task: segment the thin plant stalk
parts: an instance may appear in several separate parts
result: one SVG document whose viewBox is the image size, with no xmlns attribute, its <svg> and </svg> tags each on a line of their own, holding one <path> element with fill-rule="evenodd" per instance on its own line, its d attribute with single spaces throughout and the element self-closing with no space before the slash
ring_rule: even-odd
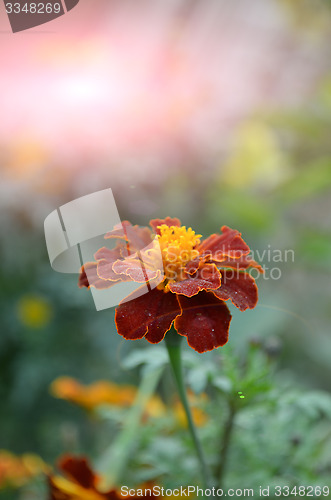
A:
<svg viewBox="0 0 331 500">
<path fill-rule="evenodd" d="M 221 440 L 220 452 L 219 459 L 215 472 L 216 482 L 216 487 L 221 489 L 224 485 L 223 484 L 226 467 L 232 434 L 234 426 L 235 419 L 236 413 L 236 407 L 233 401 L 229 400 L 229 411 L 228 416 L 226 420 Z"/>
<path fill-rule="evenodd" d="M 187 417 L 188 425 L 198 458 L 200 466 L 203 483 L 205 488 L 210 487 L 211 484 L 210 477 L 203 451 L 196 431 L 188 401 L 184 382 L 181 349 L 181 342 L 182 338 L 175 330 L 171 330 L 166 335 L 165 339 L 170 361 L 176 384 L 180 399 Z"/>
</svg>

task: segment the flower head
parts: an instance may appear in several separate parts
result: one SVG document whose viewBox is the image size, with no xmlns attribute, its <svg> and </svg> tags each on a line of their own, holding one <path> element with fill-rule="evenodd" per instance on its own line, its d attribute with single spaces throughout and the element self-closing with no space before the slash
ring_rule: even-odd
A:
<svg viewBox="0 0 331 500">
<path fill-rule="evenodd" d="M 14 456 L 11 452 L 4 450 L 0 450 L 0 490 L 3 488 L 18 488 L 29 482 L 35 477 L 46 471 L 46 466 L 40 457 L 32 454 L 25 454 L 21 456 Z"/>
<path fill-rule="evenodd" d="M 17 308 L 18 316 L 22 324 L 30 328 L 41 328 L 47 325 L 51 319 L 52 313 L 51 307 L 47 301 L 41 297 L 31 295 L 23 296 L 18 303 Z"/>
<path fill-rule="evenodd" d="M 54 397 L 68 401 L 77 405 L 91 412 L 101 406 L 108 405 L 114 407 L 128 407 L 134 405 L 137 395 L 137 388 L 134 386 L 121 384 L 119 385 L 113 382 L 105 380 L 99 380 L 88 385 L 84 385 L 74 378 L 63 376 L 54 380 L 50 387 L 50 392 Z M 146 403 L 144 418 L 153 417 L 157 417 L 165 412 L 165 408 L 161 399 L 157 395 L 153 395 Z"/>
<path fill-rule="evenodd" d="M 205 352 L 223 345 L 227 342 L 231 316 L 225 301 L 229 300 L 242 311 L 255 307 L 258 299 L 258 293 L 255 281 L 248 271 L 253 267 L 262 272 L 262 268 L 249 257 L 250 249 L 237 231 L 223 225 L 220 234 L 213 234 L 204 240 L 190 228 L 183 227 L 178 219 L 169 217 L 150 221 L 151 230 L 132 225 L 126 221 L 122 223 L 123 229 L 117 227 L 104 238 L 118 238 L 116 246 L 111 250 L 103 247 L 95 255 L 96 261 L 88 263 L 82 268 L 79 280 L 79 286 L 93 286 L 100 289 L 108 288 L 121 281 L 132 281 L 147 284 L 149 292 L 143 294 L 140 288 L 128 296 L 116 309 L 115 320 L 118 333 L 128 340 L 145 338 L 152 343 L 161 342 L 173 324 L 179 335 L 186 336 L 190 346 L 198 352 Z"/>
<path fill-rule="evenodd" d="M 199 256 L 199 252 L 196 248 L 200 242 L 201 235 L 196 235 L 194 231 L 190 228 L 188 229 L 184 226 L 168 226 L 167 224 L 163 224 L 157 227 L 159 232 L 157 240 L 157 243 L 160 247 L 165 275 L 167 281 L 180 281 L 181 279 L 185 279 L 185 268 L 187 263 Z"/>
<path fill-rule="evenodd" d="M 49 484 L 50 500 L 120 500 L 125 498 L 129 498 L 133 500 L 140 498 L 156 498 L 152 491 L 152 488 L 141 488 L 142 494 L 132 495 L 123 495 L 116 488 L 109 491 L 102 491 L 100 485 L 101 478 L 94 473 L 86 458 L 82 457 L 73 457 L 68 455 L 59 460 L 59 468 L 62 472 L 64 476 L 54 475 L 49 475 Z"/>
<path fill-rule="evenodd" d="M 129 385 L 118 385 L 110 381 L 102 380 L 97 381 L 88 385 L 84 385 L 75 379 L 70 377 L 63 376 L 54 380 L 50 387 L 51 394 L 58 398 L 70 401 L 88 410 L 92 410 L 101 405 L 110 405 L 123 407 L 132 405 L 136 396 L 136 388 Z"/>
</svg>

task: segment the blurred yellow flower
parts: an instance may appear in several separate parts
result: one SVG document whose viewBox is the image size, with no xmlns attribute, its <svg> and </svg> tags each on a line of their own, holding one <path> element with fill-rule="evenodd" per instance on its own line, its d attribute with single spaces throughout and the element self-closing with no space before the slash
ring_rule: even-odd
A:
<svg viewBox="0 0 331 500">
<path fill-rule="evenodd" d="M 92 410 L 101 405 L 130 406 L 134 401 L 137 391 L 135 387 L 128 385 L 118 385 L 109 381 L 101 380 L 88 385 L 83 385 L 78 381 L 70 377 L 63 376 L 58 378 L 51 384 L 50 389 L 51 394 L 55 397 L 69 401 L 83 407 L 88 410 Z"/>
<path fill-rule="evenodd" d="M 222 178 L 221 183 L 237 189 L 257 186 L 269 189 L 278 185 L 289 176 L 289 168 L 288 161 L 278 144 L 275 135 L 271 129 L 262 122 L 254 120 L 246 123 L 240 128 L 237 136 L 235 145 L 230 156 L 223 166 Z"/>
<path fill-rule="evenodd" d="M 120 407 L 128 407 L 134 404 L 137 393 L 137 388 L 130 385 L 116 384 L 110 381 L 102 380 L 86 385 L 71 377 L 63 376 L 54 380 L 50 387 L 50 392 L 54 397 L 68 401 L 77 405 L 89 411 L 93 411 L 100 406 L 104 405 L 108 405 Z M 192 409 L 192 414 L 194 422 L 196 426 L 204 426 L 208 420 L 208 417 L 201 407 L 207 401 L 207 397 L 204 393 L 198 396 L 189 391 L 188 396 Z M 157 395 L 153 395 L 147 402 L 144 410 L 143 421 L 149 418 L 159 418 L 167 414 L 167 409 L 161 398 Z M 183 428 L 187 427 L 187 422 L 184 410 L 178 399 L 169 410 L 174 414 L 178 425 Z"/>
<path fill-rule="evenodd" d="M 74 378 L 63 376 L 53 381 L 50 387 L 51 394 L 55 397 L 69 401 L 82 407 L 89 411 L 91 411 L 102 405 L 109 405 L 123 407 L 131 406 L 134 402 L 137 394 L 137 388 L 130 385 L 118 385 L 112 382 L 104 380 L 97 381 L 91 384 L 87 385 L 82 384 Z M 146 405 L 143 418 L 154 417 L 159 417 L 165 414 L 166 409 L 164 404 L 159 396 L 155 395 L 148 400 Z"/>
<path fill-rule="evenodd" d="M 18 316 L 22 324 L 28 327 L 33 328 L 41 328 L 48 324 L 51 318 L 52 314 L 52 309 L 50 305 L 46 300 L 41 297 L 34 295 L 28 295 L 21 298 L 17 306 L 17 310 Z"/>
<path fill-rule="evenodd" d="M 25 454 L 19 457 L 6 450 L 0 450 L 0 490 L 9 487 L 14 488 L 18 488 L 29 482 L 32 479 L 42 473 L 47 472 L 47 467 L 39 456 L 31 454 Z"/>
<path fill-rule="evenodd" d="M 161 417 L 166 414 L 166 407 L 159 396 L 157 395 L 153 395 L 149 400 L 146 405 L 145 410 L 145 414 L 144 416 L 156 418 Z"/>
<path fill-rule="evenodd" d="M 192 391 L 187 391 L 188 399 L 190 404 L 193 421 L 196 427 L 200 427 L 204 426 L 208 421 L 208 416 L 205 411 L 201 408 L 206 402 L 208 398 L 206 394 L 195 395 Z M 186 414 L 181 402 L 179 400 L 174 403 L 173 410 L 177 421 L 180 427 L 187 428 L 188 424 Z"/>
</svg>

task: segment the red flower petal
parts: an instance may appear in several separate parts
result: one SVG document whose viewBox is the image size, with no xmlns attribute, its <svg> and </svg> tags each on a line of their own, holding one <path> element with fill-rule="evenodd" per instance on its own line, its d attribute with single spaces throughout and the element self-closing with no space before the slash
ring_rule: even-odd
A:
<svg viewBox="0 0 331 500">
<path fill-rule="evenodd" d="M 178 296 L 178 300 L 182 310 L 182 314 L 176 318 L 174 325 L 179 334 L 187 337 L 188 344 L 199 353 L 205 352 L 224 345 L 228 339 L 228 332 L 231 319 L 231 315 L 225 303 L 217 298 L 212 292 L 207 292 L 203 291 L 198 294 L 190 298 L 183 296 Z"/>
<path fill-rule="evenodd" d="M 185 267 L 185 273 L 192 275 L 198 270 L 201 265 L 201 263 L 205 262 L 205 260 L 207 260 L 200 256 L 199 256 L 194 259 L 188 262 Z"/>
<path fill-rule="evenodd" d="M 134 253 L 138 250 L 141 250 L 147 246 L 152 242 L 152 235 L 151 231 L 148 227 L 140 228 L 138 225 L 132 226 L 129 221 L 123 221 L 119 226 L 115 226 L 114 230 L 106 234 L 105 237 L 106 239 L 115 238 L 124 239 L 127 244 L 127 255 L 130 255 Z"/>
<path fill-rule="evenodd" d="M 98 276 L 97 269 L 97 263 L 93 262 L 88 262 L 81 267 L 78 283 L 79 288 L 85 287 L 90 288 L 91 285 L 97 289 L 105 289 L 109 288 L 115 284 L 115 283 L 120 281 L 119 275 L 117 281 L 106 281 Z"/>
<path fill-rule="evenodd" d="M 169 283 L 168 286 L 171 292 L 191 297 L 203 290 L 215 290 L 220 287 L 221 283 L 221 278 L 220 273 L 215 264 L 202 264 L 194 276 L 191 276 L 187 279 L 177 282 Z"/>
<path fill-rule="evenodd" d="M 160 276 L 160 270 L 148 269 L 140 259 L 136 258 L 129 258 L 122 260 L 117 260 L 112 266 L 112 270 L 115 276 L 121 275 L 127 276 L 133 281 L 140 283 L 144 283 L 155 279 Z M 98 271 L 99 275 L 103 277 L 102 272 L 98 265 Z"/>
<path fill-rule="evenodd" d="M 104 260 L 102 260 L 97 263 L 97 273 L 100 279 L 113 283 L 123 281 L 129 281 L 130 279 L 129 277 L 124 275 L 120 275 L 120 273 L 115 273 L 113 270 L 113 264 L 112 262 L 108 262 Z"/>
<path fill-rule="evenodd" d="M 221 267 L 225 267 L 223 268 L 230 267 L 236 269 L 242 269 L 242 270 L 246 269 L 250 267 L 255 268 L 261 273 L 265 273 L 262 267 L 248 255 L 244 255 L 238 258 L 225 258 L 225 260 L 221 262 Z M 218 265 L 220 265 L 219 262 Z"/>
<path fill-rule="evenodd" d="M 87 489 L 95 489 L 97 481 L 97 476 L 93 472 L 86 459 L 84 458 L 75 458 L 70 456 L 66 456 L 61 459 L 59 464 L 59 468 L 69 477 L 84 488 Z"/>
<path fill-rule="evenodd" d="M 100 260 L 105 260 L 108 262 L 112 262 L 112 263 L 121 258 L 125 258 L 127 256 L 126 247 L 123 243 L 119 243 L 115 248 L 111 249 L 104 247 L 100 248 L 94 255 L 94 257 L 97 261 Z"/>
<path fill-rule="evenodd" d="M 62 487 L 61 478 L 59 477 L 48 476 L 50 500 L 73 500 L 79 498 L 83 499 L 98 498 L 106 500 L 119 500 L 123 497 L 115 489 L 107 492 L 100 492 L 97 487 L 98 477 L 91 468 L 87 460 L 84 458 L 73 457 L 68 455 L 62 458 L 59 464 L 60 469 L 64 472 L 65 476 L 71 481 L 71 487 L 68 489 L 66 484 Z M 139 497 L 134 497 L 135 499 Z"/>
<path fill-rule="evenodd" d="M 132 224 L 128 221 L 127 222 L 126 220 L 121 222 L 121 223 L 114 226 L 113 230 L 105 234 L 105 239 L 117 238 L 122 239 L 126 239 L 126 227 L 131 226 L 132 228 Z"/>
<path fill-rule="evenodd" d="M 164 224 L 170 227 L 171 226 L 181 226 L 181 223 L 179 219 L 177 218 L 173 218 L 167 217 L 164 219 L 154 219 L 150 221 L 150 224 L 153 229 L 155 233 L 159 235 L 160 233 L 158 226 Z"/>
<path fill-rule="evenodd" d="M 95 253 L 95 257 L 97 261 L 97 275 L 103 280 L 114 282 L 124 281 L 128 281 L 130 279 L 126 277 L 121 277 L 113 271 L 113 265 L 118 259 L 123 257 L 123 251 L 126 253 L 125 246 L 121 245 L 117 245 L 114 249 L 110 249 L 103 247 Z"/>
<path fill-rule="evenodd" d="M 171 293 L 166 293 L 163 291 L 155 288 L 146 294 L 136 297 L 139 292 L 139 289 L 127 297 L 125 302 L 116 308 L 115 317 L 115 321 L 118 333 L 125 338 L 133 340 L 142 338 L 145 336 L 148 341 L 152 343 L 158 343 L 164 338 L 165 334 L 170 328 L 172 323 L 175 318 L 181 311 L 176 296 Z"/>
<path fill-rule="evenodd" d="M 241 237 L 241 233 L 226 226 L 221 227 L 222 233 L 221 235 L 213 234 L 199 244 L 198 251 L 202 254 L 209 255 L 211 259 L 220 262 L 224 261 L 226 256 L 234 258 L 239 258 L 244 254 L 248 254 L 250 250 L 248 246 Z"/>
<path fill-rule="evenodd" d="M 255 281 L 248 273 L 239 272 L 235 271 L 221 271 L 222 277 L 222 284 L 220 288 L 212 293 L 221 300 L 226 300 L 230 299 L 234 305 L 242 311 L 253 308 L 256 306 L 258 299 L 258 290 Z"/>
</svg>

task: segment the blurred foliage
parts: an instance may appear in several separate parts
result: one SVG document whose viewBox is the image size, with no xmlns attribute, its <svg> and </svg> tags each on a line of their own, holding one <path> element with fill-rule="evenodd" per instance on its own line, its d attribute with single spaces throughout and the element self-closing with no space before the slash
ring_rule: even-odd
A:
<svg viewBox="0 0 331 500">
<path fill-rule="evenodd" d="M 199 430 L 205 448 L 209 451 L 210 466 L 216 468 L 224 436 L 223 431 L 231 409 L 234 425 L 227 465 L 225 487 L 254 487 L 258 484 L 274 485 L 279 484 L 297 485 L 302 484 L 327 484 L 331 460 L 330 443 L 331 395 L 322 391 L 308 391 L 294 383 L 287 371 L 279 371 L 277 367 L 280 353 L 279 346 L 269 344 L 264 340 L 252 339 L 245 354 L 235 354 L 231 345 L 226 346 L 221 353 L 209 353 L 207 363 L 187 348 L 185 355 L 188 382 L 193 390 L 207 391 L 208 397 L 205 409 L 210 416 L 208 423 Z M 152 420 L 146 429 L 142 429 L 139 435 L 141 449 L 129 466 L 134 484 L 157 477 L 160 482 L 172 488 L 181 484 L 190 484 L 192 477 L 200 477 L 191 442 L 186 434 L 177 432 L 173 434 L 171 419 L 168 415 L 163 419 Z M 151 349 L 144 349 L 146 365 L 150 365 Z M 143 356 L 142 352 L 140 358 L 135 356 L 136 363 L 140 364 Z M 178 458 L 175 465 L 172 459 L 174 452 Z M 314 425 L 313 437 L 308 430 Z M 214 443 L 219 443 L 219 451 Z M 125 473 L 121 480 L 127 479 Z"/>
</svg>

